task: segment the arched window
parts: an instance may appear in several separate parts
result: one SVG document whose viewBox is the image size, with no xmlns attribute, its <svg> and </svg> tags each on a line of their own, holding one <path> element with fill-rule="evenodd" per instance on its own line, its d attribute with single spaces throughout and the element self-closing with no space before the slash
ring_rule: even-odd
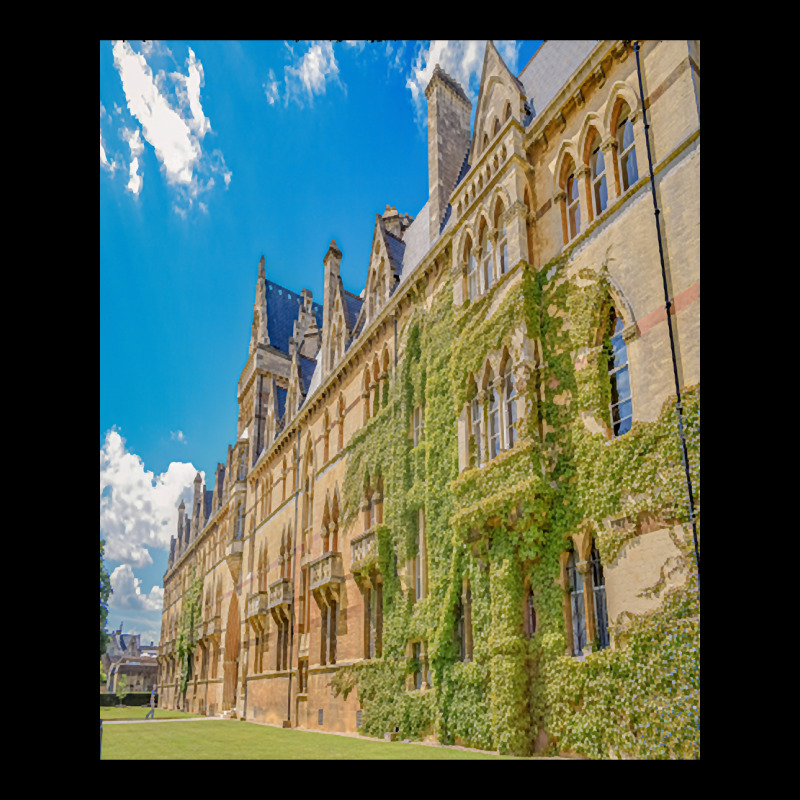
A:
<svg viewBox="0 0 800 800">
<path fill-rule="evenodd" d="M 590 560 L 593 592 L 593 607 L 595 619 L 595 626 L 598 649 L 609 647 L 608 622 L 604 575 L 599 553 L 593 541 Z"/>
<path fill-rule="evenodd" d="M 371 383 L 369 367 L 367 367 L 364 374 L 363 390 L 362 397 L 364 404 L 364 423 L 368 422 L 370 418 L 370 389 Z"/>
<path fill-rule="evenodd" d="M 458 599 L 456 606 L 455 630 L 456 644 L 460 661 L 471 661 L 473 657 L 473 647 L 471 601 L 471 586 L 465 579 L 462 594 Z"/>
<path fill-rule="evenodd" d="M 584 594 L 584 584 L 583 577 L 577 569 L 578 559 L 574 550 L 569 555 L 567 566 L 567 576 L 570 601 L 570 608 L 572 620 L 572 655 L 582 655 L 586 642 L 586 620 Z"/>
<path fill-rule="evenodd" d="M 482 411 L 479 396 L 476 396 L 471 403 L 471 433 L 474 452 L 475 466 L 478 467 L 481 465 L 481 458 L 482 444 L 481 429 Z"/>
<path fill-rule="evenodd" d="M 580 210 L 578 180 L 573 170 L 567 177 L 566 186 L 567 217 L 568 223 L 568 236 L 571 241 L 580 231 Z"/>
<path fill-rule="evenodd" d="M 635 148 L 633 127 L 629 107 L 624 103 L 618 116 L 617 131 L 617 159 L 619 167 L 622 191 L 625 191 L 638 180 L 638 171 Z"/>
<path fill-rule="evenodd" d="M 516 426 L 517 415 L 516 398 L 517 396 L 514 375 L 510 359 L 507 363 L 504 377 L 503 394 L 504 396 L 505 448 L 509 449 L 513 447 L 517 439 Z"/>
<path fill-rule="evenodd" d="M 489 460 L 493 459 L 499 454 L 501 447 L 500 408 L 500 396 L 494 381 L 494 377 L 490 372 L 489 384 L 488 388 L 489 394 L 488 421 L 488 456 Z"/>
<path fill-rule="evenodd" d="M 468 296 L 471 301 L 476 298 L 478 294 L 478 272 L 472 248 L 471 240 L 467 238 L 466 249 L 467 271 L 467 279 Z"/>
<path fill-rule="evenodd" d="M 612 428 L 614 437 L 618 437 L 630 430 L 632 422 L 632 404 L 629 372 L 627 358 L 627 349 L 622 334 L 624 325 L 622 320 L 612 308 L 609 322 L 610 340 L 607 346 L 609 350 L 609 378 L 611 387 L 611 404 L 610 408 Z"/>
<path fill-rule="evenodd" d="M 497 247 L 499 262 L 499 275 L 503 275 L 509 269 L 508 252 L 507 231 L 503 208 L 502 204 L 498 203 L 498 207 L 496 212 L 495 223 L 498 233 L 498 242 Z"/>
<path fill-rule="evenodd" d="M 601 149 L 601 140 L 599 135 L 596 133 L 590 146 L 590 168 L 592 191 L 592 200 L 595 217 L 607 209 L 608 199 L 607 184 L 606 180 L 604 155 Z"/>
<path fill-rule="evenodd" d="M 483 290 L 487 292 L 493 282 L 493 263 L 492 244 L 488 229 L 488 226 L 484 227 L 481 239 L 481 251 Z"/>
<path fill-rule="evenodd" d="M 338 407 L 338 437 L 337 452 L 339 452 L 343 449 L 344 443 L 344 421 L 346 409 L 345 402 L 343 394 L 340 393 Z"/>
</svg>

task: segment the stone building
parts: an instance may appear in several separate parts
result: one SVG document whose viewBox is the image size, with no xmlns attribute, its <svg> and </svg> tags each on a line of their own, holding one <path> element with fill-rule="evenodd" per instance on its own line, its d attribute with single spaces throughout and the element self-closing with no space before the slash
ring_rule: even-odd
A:
<svg viewBox="0 0 800 800">
<path fill-rule="evenodd" d="M 562 752 L 597 757 L 696 757 L 699 753 L 699 572 L 693 544 L 699 520 L 699 41 L 546 41 L 518 76 L 511 72 L 489 41 L 475 110 L 461 86 L 437 66 L 427 88 L 429 197 L 415 215 L 389 205 L 376 217 L 365 286 L 357 294 L 345 288 L 339 271 L 344 255 L 333 240 L 324 256 L 323 302 L 271 280 L 262 256 L 258 269 L 249 351 L 239 382 L 237 435 L 208 490 L 197 475 L 191 510 L 181 505 L 166 576 L 159 664 L 160 705 L 295 727 L 423 738 L 521 754 Z M 686 469 L 676 408 L 679 387 Z M 687 503 L 687 472 L 691 475 L 694 504 Z"/>
<path fill-rule="evenodd" d="M 117 631 L 110 631 L 106 651 L 101 657 L 101 664 L 107 677 L 105 688 L 106 693 L 116 693 L 118 677 L 124 674 L 127 679 L 127 692 L 150 692 L 157 682 L 159 664 L 157 660 L 158 648 L 152 641 L 149 645 L 141 645 L 140 634 L 123 634 L 121 625 Z"/>
</svg>

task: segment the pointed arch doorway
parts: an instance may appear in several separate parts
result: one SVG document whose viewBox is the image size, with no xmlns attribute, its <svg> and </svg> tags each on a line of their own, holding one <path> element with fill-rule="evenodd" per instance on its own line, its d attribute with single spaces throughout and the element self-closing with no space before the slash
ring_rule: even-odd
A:
<svg viewBox="0 0 800 800">
<path fill-rule="evenodd" d="M 229 607 L 225 635 L 223 670 L 223 688 L 222 711 L 235 710 L 237 695 L 240 634 L 239 619 L 239 604 L 237 592 L 233 590 Z"/>
</svg>

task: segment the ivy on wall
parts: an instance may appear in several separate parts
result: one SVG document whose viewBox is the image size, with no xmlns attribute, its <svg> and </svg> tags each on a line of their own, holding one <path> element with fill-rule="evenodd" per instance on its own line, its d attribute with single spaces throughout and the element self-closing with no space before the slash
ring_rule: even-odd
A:
<svg viewBox="0 0 800 800">
<path fill-rule="evenodd" d="M 196 645 L 195 632 L 196 626 L 201 620 L 201 597 L 203 585 L 203 577 L 196 574 L 194 565 L 192 565 L 189 588 L 185 595 L 176 640 L 176 650 L 179 669 L 179 693 L 184 696 L 192 675 L 192 663 L 193 655 Z"/>
<path fill-rule="evenodd" d="M 355 688 L 363 711 L 361 732 L 378 737 L 398 727 L 402 739 L 435 733 L 440 741 L 517 754 L 573 752 L 590 757 L 696 758 L 699 754 L 699 611 L 693 553 L 684 529 L 688 520 L 674 400 L 666 400 L 657 421 L 635 422 L 629 432 L 614 441 L 587 428 L 584 417 L 609 425 L 608 343 L 601 334 L 613 300 L 606 265 L 570 275 L 565 255 L 536 272 L 523 262 L 483 297 L 458 309 L 452 306 L 452 285 L 445 279 L 427 308 L 418 302 L 402 331 L 400 362 L 379 410 L 349 444 L 343 491 L 343 525 L 355 520 L 366 490 L 380 475 L 384 483 L 384 524 L 378 527 L 378 565 L 384 580 L 383 655 L 339 670 L 332 680 L 333 691 L 346 695 Z M 579 660 L 568 656 L 559 562 L 574 533 L 591 529 L 604 564 L 611 565 L 646 517 L 667 527 L 680 556 L 645 594 L 661 601 L 653 612 L 610 622 L 616 645 Z M 518 408 L 526 408 L 516 445 L 479 469 L 458 470 L 458 416 L 469 398 L 469 376 L 477 374 L 488 353 L 501 351 L 521 331 L 541 347 L 541 359 L 518 385 Z M 416 603 L 397 573 L 414 554 L 418 509 L 424 510 L 429 594 Z M 697 508 L 699 504 L 699 386 L 684 392 L 684 423 Z M 474 651 L 470 662 L 460 662 L 455 637 L 456 609 L 465 578 L 470 583 Z M 427 691 L 408 691 L 408 675 L 421 666 L 407 656 L 409 641 L 423 641 L 432 685 Z M 538 628 L 530 640 L 523 635 L 523 596 L 526 579 L 533 593 Z M 410 436 L 410 417 L 416 404 L 424 407 L 424 435 L 415 447 Z M 673 588 L 668 579 L 682 572 L 687 580 Z"/>
</svg>

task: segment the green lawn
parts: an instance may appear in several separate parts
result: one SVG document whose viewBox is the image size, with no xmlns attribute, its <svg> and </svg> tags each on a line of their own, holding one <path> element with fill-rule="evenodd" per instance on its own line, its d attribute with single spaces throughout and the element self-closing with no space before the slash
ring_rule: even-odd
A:
<svg viewBox="0 0 800 800">
<path fill-rule="evenodd" d="M 121 708 L 117 706 L 109 707 L 100 706 L 100 717 L 104 720 L 144 720 L 150 709 L 149 705 L 145 706 L 123 706 Z M 155 713 L 155 719 L 180 718 L 194 718 L 202 716 L 198 714 L 189 714 L 184 712 L 176 711 L 163 710 L 156 708 Z"/>
<path fill-rule="evenodd" d="M 208 720 L 193 722 L 166 722 L 162 724 L 135 724 L 103 725 L 102 759 L 138 760 L 145 759 L 177 760 L 196 759 L 242 760 L 265 759 L 426 759 L 499 759 L 497 755 L 399 742 L 390 743 L 358 738 L 279 728 L 232 720 Z"/>
</svg>

